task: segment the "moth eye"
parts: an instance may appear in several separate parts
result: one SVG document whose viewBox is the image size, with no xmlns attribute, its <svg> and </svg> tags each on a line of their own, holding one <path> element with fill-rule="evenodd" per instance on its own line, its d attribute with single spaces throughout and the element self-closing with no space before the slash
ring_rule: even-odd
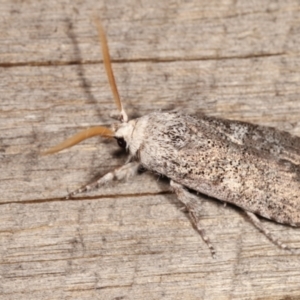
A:
<svg viewBox="0 0 300 300">
<path fill-rule="evenodd" d="M 126 140 L 125 142 L 124 138 L 116 138 L 117 140 L 118 145 L 122 148 L 126 148 Z"/>
</svg>

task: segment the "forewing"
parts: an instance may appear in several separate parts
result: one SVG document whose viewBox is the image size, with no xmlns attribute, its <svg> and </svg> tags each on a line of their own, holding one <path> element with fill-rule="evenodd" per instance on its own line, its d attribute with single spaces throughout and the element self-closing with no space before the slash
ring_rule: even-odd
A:
<svg viewBox="0 0 300 300">
<path fill-rule="evenodd" d="M 169 165 L 167 175 L 176 181 L 190 188 L 223 201 L 232 203 L 247 210 L 277 222 L 300 226 L 300 199 L 299 194 L 300 180 L 299 155 L 296 151 L 300 149 L 300 139 L 289 134 L 272 128 L 258 126 L 250 124 L 206 117 L 199 119 L 191 118 L 186 115 L 183 119 L 186 127 L 190 129 L 186 144 L 173 153 L 175 163 Z"/>
</svg>

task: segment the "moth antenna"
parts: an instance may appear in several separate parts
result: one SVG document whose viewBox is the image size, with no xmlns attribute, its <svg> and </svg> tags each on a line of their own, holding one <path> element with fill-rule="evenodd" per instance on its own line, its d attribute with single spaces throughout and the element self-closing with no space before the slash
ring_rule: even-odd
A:
<svg viewBox="0 0 300 300">
<path fill-rule="evenodd" d="M 108 45 L 104 29 L 99 18 L 95 16 L 94 19 L 98 32 L 98 36 L 100 41 L 103 58 L 103 60 L 107 75 L 108 79 L 113 95 L 116 105 L 121 115 L 121 119 L 124 123 L 128 121 L 128 117 L 124 109 L 123 108 L 121 100 L 119 96 L 118 90 L 116 84 L 115 79 L 111 65 L 111 61 L 109 51 Z"/>
<path fill-rule="evenodd" d="M 41 155 L 53 154 L 67 148 L 75 145 L 86 139 L 91 138 L 91 137 L 100 135 L 100 136 L 108 138 L 112 138 L 114 137 L 114 133 L 111 129 L 104 127 L 100 126 L 96 126 L 96 127 L 89 128 L 78 133 L 59 144 L 41 153 Z"/>
</svg>

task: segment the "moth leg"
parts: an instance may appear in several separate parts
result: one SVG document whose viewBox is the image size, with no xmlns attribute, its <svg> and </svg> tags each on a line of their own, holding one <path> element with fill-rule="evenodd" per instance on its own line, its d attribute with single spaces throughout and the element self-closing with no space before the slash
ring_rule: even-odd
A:
<svg viewBox="0 0 300 300">
<path fill-rule="evenodd" d="M 83 186 L 80 188 L 68 194 L 69 195 L 65 198 L 67 199 L 71 198 L 81 193 L 90 191 L 115 180 L 120 180 L 127 179 L 137 174 L 139 166 L 139 162 L 130 162 L 118 168 L 111 172 L 110 172 L 99 178 L 95 181 Z"/>
<path fill-rule="evenodd" d="M 184 188 L 185 187 L 171 180 L 170 184 L 176 194 L 178 198 L 185 206 L 188 211 L 192 223 L 195 227 L 210 250 L 211 254 L 214 259 L 216 253 L 214 248 L 206 234 L 204 229 L 201 227 L 200 222 L 200 217 L 201 219 L 200 213 L 199 204 L 201 204 L 198 197 L 197 197 Z"/>
<path fill-rule="evenodd" d="M 273 236 L 270 231 L 263 227 L 263 225 L 260 220 L 255 214 L 251 212 L 245 211 L 248 216 L 255 227 L 259 229 L 268 239 L 280 248 L 286 250 L 293 252 L 295 249 L 289 247 L 278 239 Z"/>
</svg>

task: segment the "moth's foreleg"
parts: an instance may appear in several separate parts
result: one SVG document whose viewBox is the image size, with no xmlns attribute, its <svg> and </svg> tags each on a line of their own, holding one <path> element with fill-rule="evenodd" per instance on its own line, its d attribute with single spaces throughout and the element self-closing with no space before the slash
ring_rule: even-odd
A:
<svg viewBox="0 0 300 300">
<path fill-rule="evenodd" d="M 110 172 L 99 178 L 95 181 L 84 186 L 68 194 L 67 199 L 74 197 L 75 195 L 95 189 L 101 186 L 111 182 L 114 180 L 120 180 L 127 179 L 137 174 L 139 166 L 139 162 L 130 162 L 118 168 L 111 172 Z"/>
<path fill-rule="evenodd" d="M 200 234 L 202 238 L 207 245 L 210 250 L 213 257 L 214 259 L 215 257 L 215 250 L 209 239 L 206 234 L 204 229 L 201 227 L 200 222 L 201 217 L 200 214 L 200 210 L 201 200 L 197 197 L 188 191 L 181 185 L 172 180 L 171 179 L 170 184 L 177 196 L 179 200 L 180 201 L 184 204 L 190 216 L 192 224 L 194 225 L 196 229 Z"/>
<path fill-rule="evenodd" d="M 270 231 L 265 228 L 264 227 L 260 220 L 255 214 L 251 212 L 245 211 L 248 216 L 255 227 L 256 227 L 271 241 L 280 248 L 286 250 L 293 252 L 299 249 L 294 248 L 291 248 L 289 247 L 278 239 L 273 236 Z"/>
</svg>

